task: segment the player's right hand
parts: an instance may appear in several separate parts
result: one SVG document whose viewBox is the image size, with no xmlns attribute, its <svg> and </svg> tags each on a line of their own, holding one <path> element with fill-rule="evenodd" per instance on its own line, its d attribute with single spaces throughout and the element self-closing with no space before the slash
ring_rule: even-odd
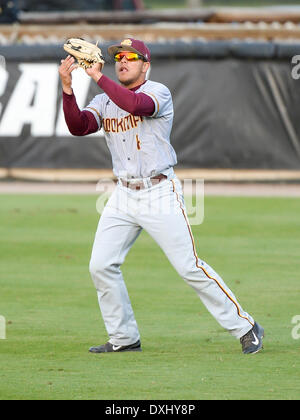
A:
<svg viewBox="0 0 300 420">
<path fill-rule="evenodd" d="M 59 68 L 59 73 L 62 84 L 63 91 L 68 94 L 72 94 L 73 93 L 72 86 L 72 71 L 78 68 L 78 64 L 75 64 L 75 60 L 72 56 L 68 55 L 66 59 L 62 60 L 61 59 L 61 64 Z"/>
</svg>

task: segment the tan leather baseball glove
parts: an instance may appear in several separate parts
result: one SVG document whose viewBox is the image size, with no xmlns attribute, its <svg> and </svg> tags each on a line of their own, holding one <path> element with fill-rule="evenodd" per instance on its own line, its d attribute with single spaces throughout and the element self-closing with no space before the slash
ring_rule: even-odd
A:
<svg viewBox="0 0 300 420">
<path fill-rule="evenodd" d="M 63 47 L 66 52 L 74 57 L 77 61 L 79 65 L 85 69 L 91 67 L 96 63 L 101 63 L 103 68 L 105 61 L 101 50 L 98 46 L 91 43 L 81 38 L 71 38 L 66 41 Z"/>
</svg>

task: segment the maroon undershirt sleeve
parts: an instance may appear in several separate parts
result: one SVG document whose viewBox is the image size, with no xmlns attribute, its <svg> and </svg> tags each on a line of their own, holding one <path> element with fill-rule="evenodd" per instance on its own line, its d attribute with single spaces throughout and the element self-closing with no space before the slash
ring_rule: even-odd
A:
<svg viewBox="0 0 300 420">
<path fill-rule="evenodd" d="M 123 87 L 118 84 L 104 75 L 102 75 L 97 84 L 109 97 L 117 106 L 135 116 L 152 116 L 155 111 L 155 105 L 153 100 L 147 95 L 141 92 L 140 93 L 136 93 L 132 90 Z"/>
<path fill-rule="evenodd" d="M 83 136 L 94 133 L 99 130 L 98 124 L 94 116 L 91 112 L 87 111 L 80 111 L 76 101 L 75 94 L 69 95 L 63 92 L 63 109 L 65 117 L 65 120 L 71 134 L 75 136 Z"/>
</svg>

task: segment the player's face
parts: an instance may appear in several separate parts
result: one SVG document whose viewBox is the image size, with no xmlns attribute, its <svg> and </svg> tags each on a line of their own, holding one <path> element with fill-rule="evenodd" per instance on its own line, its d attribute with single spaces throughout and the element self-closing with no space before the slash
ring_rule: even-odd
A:
<svg viewBox="0 0 300 420">
<path fill-rule="evenodd" d="M 145 79 L 147 70 L 148 70 L 150 64 L 141 60 L 129 61 L 125 56 L 118 62 L 116 62 L 115 66 L 116 74 L 121 84 L 129 88 L 136 86 L 143 83 Z"/>
</svg>

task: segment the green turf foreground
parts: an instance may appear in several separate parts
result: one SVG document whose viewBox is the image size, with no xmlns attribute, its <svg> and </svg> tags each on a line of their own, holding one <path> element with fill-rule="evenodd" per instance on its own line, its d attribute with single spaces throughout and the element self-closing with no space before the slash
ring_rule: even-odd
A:
<svg viewBox="0 0 300 420">
<path fill-rule="evenodd" d="M 299 289 L 300 255 L 300 199 L 226 198 L 208 197 L 205 201 L 205 220 L 201 226 L 192 226 L 199 256 L 216 269 L 235 294 L 243 307 L 265 327 L 266 335 L 263 351 L 256 355 L 243 355 L 238 341 L 221 328 L 208 313 L 193 291 L 179 277 L 162 252 L 146 233 L 142 234 L 128 255 L 123 271 L 142 337 L 143 353 L 92 355 L 88 353 L 89 346 L 104 343 L 107 338 L 98 307 L 95 290 L 89 275 L 88 266 L 91 249 L 98 218 L 95 196 L 10 196 L 0 195 L 0 314 L 6 318 L 6 339 L 0 340 L 0 399 L 97 399 L 101 400 L 204 399 L 300 399 L 300 373 L 299 364 L 300 328 L 291 321 L 300 321 Z"/>
</svg>

